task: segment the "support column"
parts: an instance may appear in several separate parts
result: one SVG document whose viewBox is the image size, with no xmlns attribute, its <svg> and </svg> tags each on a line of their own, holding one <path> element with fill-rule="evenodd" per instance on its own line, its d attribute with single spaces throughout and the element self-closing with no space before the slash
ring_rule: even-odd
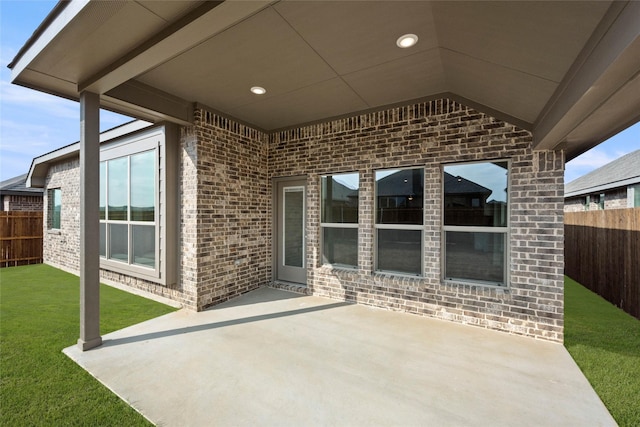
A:
<svg viewBox="0 0 640 427">
<path fill-rule="evenodd" d="M 102 342 L 100 331 L 99 258 L 99 192 L 100 188 L 99 175 L 100 150 L 99 145 L 99 95 L 83 91 L 80 95 L 80 264 L 80 337 L 77 345 L 84 351 L 100 346 Z"/>
</svg>

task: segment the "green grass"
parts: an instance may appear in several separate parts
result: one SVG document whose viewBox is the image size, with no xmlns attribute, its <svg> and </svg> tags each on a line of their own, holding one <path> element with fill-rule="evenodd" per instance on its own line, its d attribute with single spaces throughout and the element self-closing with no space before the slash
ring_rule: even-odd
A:
<svg viewBox="0 0 640 427">
<path fill-rule="evenodd" d="M 64 426 L 68 425 L 97 426 L 126 426 L 149 425 L 148 421 L 62 353 L 62 349 L 76 343 L 79 335 L 79 278 L 43 264 L 0 269 L 0 425 L 13 426 Z M 101 289 L 101 333 L 104 334 L 176 310 L 170 307 L 103 285 Z"/>
<path fill-rule="evenodd" d="M 79 281 L 77 277 L 45 265 L 0 269 L 0 425 L 12 426 L 63 425 L 129 426 L 150 425 L 145 419 L 62 353 L 62 349 L 75 343 L 79 333 Z M 568 350 L 620 426 L 640 426 L 640 321 L 630 316 L 569 278 L 565 278 L 565 345 Z M 102 285 L 101 290 L 101 334 L 107 333 L 173 311 L 173 308 Z"/>
<path fill-rule="evenodd" d="M 634 318 L 568 277 L 565 280 L 565 346 L 620 426 L 640 426 L 640 320 Z"/>
</svg>

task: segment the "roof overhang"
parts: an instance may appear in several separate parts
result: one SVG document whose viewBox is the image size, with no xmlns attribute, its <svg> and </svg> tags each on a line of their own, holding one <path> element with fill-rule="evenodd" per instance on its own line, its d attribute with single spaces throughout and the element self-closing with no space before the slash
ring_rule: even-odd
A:
<svg viewBox="0 0 640 427">
<path fill-rule="evenodd" d="M 33 159 L 26 180 L 26 187 L 33 188 L 44 188 L 46 184 L 46 180 L 49 168 L 52 165 L 66 160 L 78 158 L 80 150 L 80 143 L 76 142 Z M 135 120 L 117 127 L 105 131 L 100 134 L 100 143 L 110 142 L 122 137 L 149 127 L 151 123 L 139 120 Z"/>
<path fill-rule="evenodd" d="M 581 189 L 576 191 L 570 192 L 565 193 L 564 197 L 567 198 L 596 193 L 613 189 L 635 185 L 640 183 L 640 176 L 637 176 L 623 180 Z"/>
<path fill-rule="evenodd" d="M 166 120 L 182 124 L 192 123 L 195 105 L 202 105 L 267 132 L 428 98 L 446 96 L 532 131 L 537 149 L 564 149 L 569 160 L 640 120 L 640 1 L 503 2 L 455 2 L 415 1 L 405 2 L 191 1 L 173 2 L 151 1 L 107 2 L 76 0 L 60 2 L 11 63 L 13 83 L 75 100 L 83 90 L 100 94 L 101 107 L 154 122 Z M 399 49 L 394 42 L 404 33 L 418 34 L 419 43 L 410 49 Z M 250 86 L 265 86 L 267 94 L 260 96 L 249 93 Z"/>
</svg>

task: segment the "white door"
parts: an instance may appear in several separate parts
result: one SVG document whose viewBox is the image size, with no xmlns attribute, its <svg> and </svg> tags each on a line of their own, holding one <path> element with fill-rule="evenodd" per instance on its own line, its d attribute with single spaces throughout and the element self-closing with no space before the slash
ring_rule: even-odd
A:
<svg viewBox="0 0 640 427">
<path fill-rule="evenodd" d="M 306 238 L 305 234 L 306 216 L 306 181 L 287 181 L 277 183 L 277 257 L 276 276 L 278 280 L 302 284 L 306 284 Z"/>
</svg>

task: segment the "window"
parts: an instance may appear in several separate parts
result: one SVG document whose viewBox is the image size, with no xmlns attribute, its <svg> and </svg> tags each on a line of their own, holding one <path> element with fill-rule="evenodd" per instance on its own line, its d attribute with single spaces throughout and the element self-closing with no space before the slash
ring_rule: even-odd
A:
<svg viewBox="0 0 640 427">
<path fill-rule="evenodd" d="M 423 235 L 423 211 L 424 169 L 397 169 L 376 171 L 375 176 L 376 218 L 375 222 L 376 236 L 376 269 L 380 271 L 416 275 L 422 275 L 423 255 L 422 247 Z"/>
<path fill-rule="evenodd" d="M 443 259 L 445 280 L 468 282 L 506 286 L 506 264 L 508 233 L 508 162 L 504 161 L 482 163 L 447 165 L 443 171 L 444 195 L 443 219 L 444 247 Z"/>
<path fill-rule="evenodd" d="M 322 176 L 321 181 L 321 217 L 322 239 L 322 263 L 355 268 L 358 264 L 358 216 L 359 194 L 359 177 L 357 173 Z"/>
<path fill-rule="evenodd" d="M 632 187 L 633 193 L 633 207 L 640 207 L 640 184 Z"/>
<path fill-rule="evenodd" d="M 174 284 L 177 276 L 178 206 L 178 184 L 179 158 L 176 126 L 166 124 L 147 128 L 105 144 L 101 148 L 99 207 L 100 219 L 100 244 L 101 268 L 166 285 Z"/>
<path fill-rule="evenodd" d="M 147 151 L 101 162 L 100 167 L 100 183 L 101 255 L 111 260 L 144 267 L 156 268 L 156 236 L 157 232 L 156 209 L 156 150 Z"/>
<path fill-rule="evenodd" d="M 60 188 L 53 189 L 48 189 L 48 221 L 49 229 L 54 229 L 58 230 L 61 229 L 61 217 L 62 197 L 62 193 Z"/>
<path fill-rule="evenodd" d="M 588 194 L 586 197 L 585 195 L 584 210 L 587 211 L 588 211 L 590 207 L 590 201 L 591 203 L 590 197 Z"/>
<path fill-rule="evenodd" d="M 598 199 L 598 206 L 600 210 L 604 210 L 605 208 L 605 193 L 601 193 Z"/>
</svg>

